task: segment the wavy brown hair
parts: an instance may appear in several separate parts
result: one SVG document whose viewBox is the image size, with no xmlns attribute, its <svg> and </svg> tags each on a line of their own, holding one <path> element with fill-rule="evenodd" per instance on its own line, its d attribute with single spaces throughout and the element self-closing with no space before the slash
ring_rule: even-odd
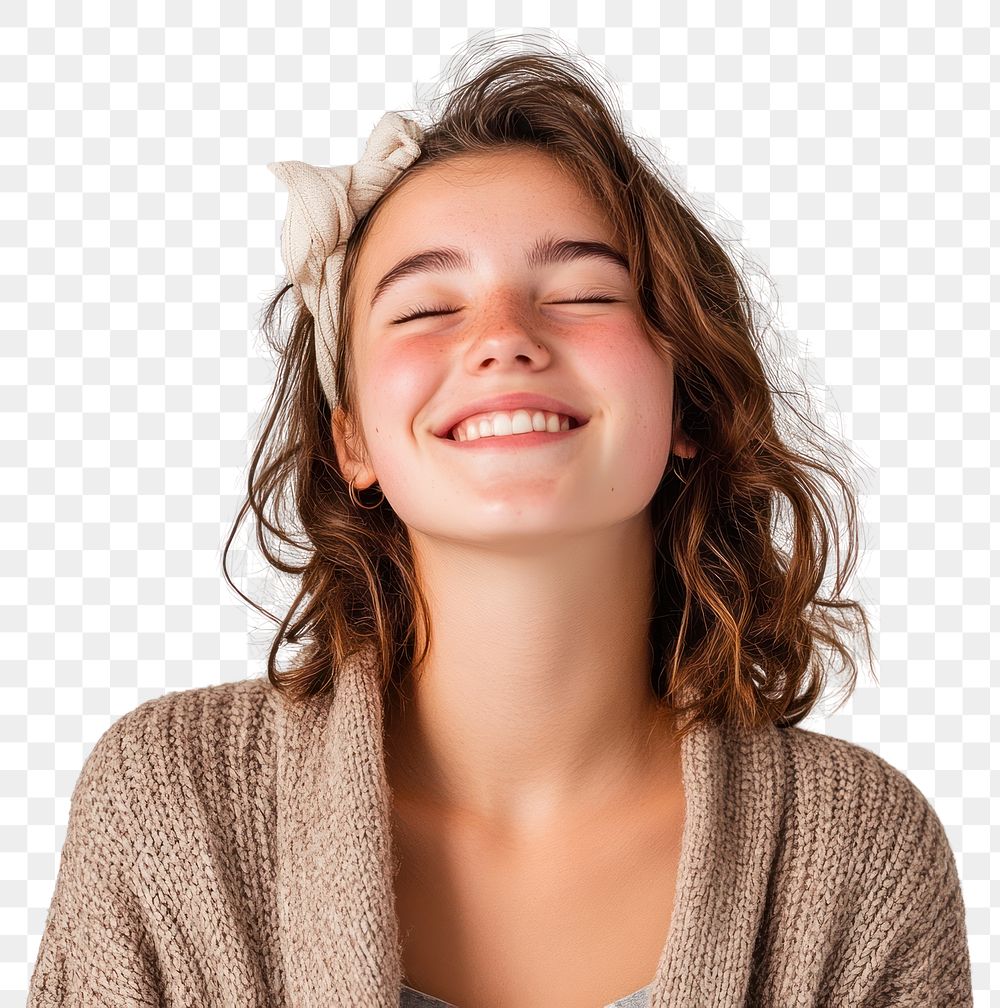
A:
<svg viewBox="0 0 1000 1008">
<path fill-rule="evenodd" d="M 652 690 L 686 733 L 699 721 L 729 722 L 751 730 L 764 724 L 791 725 L 805 718 L 823 694 L 832 657 L 839 656 L 847 670 L 845 697 L 854 691 L 858 669 L 845 637 L 859 628 L 872 661 L 868 620 L 860 603 L 842 597 L 858 556 L 858 516 L 844 448 L 807 415 L 808 396 L 781 388 L 765 366 L 769 326 L 729 253 L 693 210 L 662 164 L 625 131 L 616 102 L 584 68 L 582 59 L 520 37 L 500 43 L 472 41 L 458 65 L 463 82 L 443 95 L 443 107 L 424 130 L 419 157 L 386 190 L 350 234 L 341 278 L 335 372 L 339 404 L 349 425 L 357 424 L 352 347 L 354 308 L 350 296 L 359 251 L 374 220 L 399 186 L 455 156 L 522 144 L 544 150 L 566 168 L 606 211 L 629 261 L 647 337 L 674 361 L 676 418 L 698 449 L 693 459 L 672 459 L 650 503 L 655 549 L 656 603 L 649 636 Z M 371 649 L 385 690 L 420 666 L 430 647 L 429 611 L 416 575 L 406 527 L 386 500 L 359 503 L 340 471 L 331 430 L 331 410 L 322 389 L 315 359 L 313 317 L 298 301 L 287 335 L 282 335 L 281 306 L 292 285 L 286 282 L 267 303 L 261 328 L 277 358 L 277 376 L 248 475 L 248 492 L 223 551 L 223 570 L 241 597 L 278 624 L 268 655 L 267 677 L 286 699 L 296 702 L 332 690 L 340 664 L 361 649 Z M 242 518 L 253 510 L 259 545 L 270 565 L 298 579 L 298 595 L 280 622 L 237 589 L 226 570 L 226 556 Z M 269 545 L 268 535 L 306 555 L 301 564 L 290 563 Z M 287 670 L 278 669 L 278 650 L 285 644 L 304 644 Z M 422 620 L 424 649 L 415 655 L 417 619 Z M 844 502 L 844 536 L 838 532 L 837 497 Z M 829 590 L 823 594 L 832 549 L 836 556 Z M 518 51 L 496 53 L 492 48 L 513 41 Z M 290 529 L 300 526 L 307 542 L 298 542 Z"/>
</svg>

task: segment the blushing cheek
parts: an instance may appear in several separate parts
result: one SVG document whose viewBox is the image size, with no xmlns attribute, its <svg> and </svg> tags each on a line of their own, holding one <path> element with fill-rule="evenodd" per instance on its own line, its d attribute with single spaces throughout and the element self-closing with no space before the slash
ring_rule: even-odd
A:
<svg viewBox="0 0 1000 1008">
<path fill-rule="evenodd" d="M 637 468 L 646 471 L 646 478 L 654 478 L 657 483 L 669 459 L 672 421 L 673 371 L 669 362 L 663 359 L 640 333 L 632 339 L 618 344 L 616 354 L 611 354 L 605 364 L 607 374 L 614 374 L 621 383 L 616 400 L 629 404 L 630 414 L 624 421 L 633 434 L 632 458 Z"/>
<path fill-rule="evenodd" d="M 369 385 L 366 396 L 369 406 L 369 424 L 379 427 L 378 440 L 390 451 L 398 450 L 412 452 L 412 444 L 408 439 L 420 436 L 413 428 L 417 414 L 422 412 L 434 394 L 435 382 L 433 363 L 428 353 L 420 348 L 397 343 L 392 348 L 393 352 L 373 356 L 369 361 L 365 379 Z"/>
</svg>

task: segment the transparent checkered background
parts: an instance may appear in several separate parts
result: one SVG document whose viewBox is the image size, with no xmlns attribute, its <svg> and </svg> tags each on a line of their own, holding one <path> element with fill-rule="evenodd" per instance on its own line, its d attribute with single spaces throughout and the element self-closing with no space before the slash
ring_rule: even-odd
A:
<svg viewBox="0 0 1000 1008">
<path fill-rule="evenodd" d="M 390 21 L 376 4 L 167 4 L 131 4 L 6 0 L 0 7 L 3 349 L 0 517 L 4 713 L 0 714 L 3 891 L 0 1002 L 22 1005 L 54 885 L 72 789 L 90 747 L 117 717 L 163 692 L 262 675 L 271 626 L 249 611 L 221 577 L 221 550 L 244 490 L 250 437 L 274 371 L 254 331 L 264 299 L 282 276 L 278 235 L 287 195 L 264 165 L 282 158 L 332 165 L 355 160 L 382 111 L 414 107 L 469 35 L 493 25 L 504 35 L 531 29 L 520 3 L 416 3 L 413 18 Z M 867 549 L 853 595 L 869 600 L 880 664 L 839 712 L 802 723 L 872 748 L 906 773 L 934 803 L 955 851 L 966 900 L 977 1005 L 1000 1005 L 997 928 L 998 833 L 993 657 L 997 638 L 994 445 L 995 230 L 992 54 L 997 42 L 987 2 L 740 3 L 553 3 L 536 14 L 613 75 L 635 132 L 658 147 L 716 229 L 732 237 L 774 282 L 773 305 L 796 365 L 870 469 L 863 514 Z M 235 554 L 237 584 L 260 601 L 266 572 L 244 529 Z"/>
</svg>

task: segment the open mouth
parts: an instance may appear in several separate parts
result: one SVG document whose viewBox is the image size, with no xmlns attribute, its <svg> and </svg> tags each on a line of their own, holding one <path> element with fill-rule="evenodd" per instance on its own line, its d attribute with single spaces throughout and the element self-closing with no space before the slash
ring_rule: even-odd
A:
<svg viewBox="0 0 1000 1008">
<path fill-rule="evenodd" d="M 567 416 L 568 426 L 567 430 L 553 431 L 532 429 L 527 431 L 505 434 L 489 434 L 466 440 L 488 440 L 513 439 L 527 437 L 533 435 L 544 435 L 557 436 L 586 425 L 586 420 L 580 422 L 571 416 Z M 456 425 L 442 438 L 449 440 L 465 443 L 456 437 L 455 433 L 460 425 Z"/>
</svg>

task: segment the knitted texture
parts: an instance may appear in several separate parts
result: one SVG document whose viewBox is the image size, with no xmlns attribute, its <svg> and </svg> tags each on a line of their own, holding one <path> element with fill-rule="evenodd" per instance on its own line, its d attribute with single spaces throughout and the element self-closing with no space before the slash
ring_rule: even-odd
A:
<svg viewBox="0 0 1000 1008">
<path fill-rule="evenodd" d="M 142 704 L 113 723 L 92 748 L 74 790 L 59 871 L 29 990 L 28 1006 L 199 1006 L 396 1008 L 403 978 L 392 883 L 391 800 L 383 762 L 382 701 L 368 660 L 359 658 L 341 668 L 334 698 L 290 707 L 264 678 L 173 692 Z M 700 727 L 682 745 L 686 814 L 671 924 L 652 985 L 652 1008 L 787 1008 L 794 1005 L 871 1008 L 969 1008 L 973 1005 L 965 907 L 953 853 L 938 815 L 915 785 L 880 756 L 858 745 L 795 727 L 741 735 L 716 727 Z"/>
</svg>

